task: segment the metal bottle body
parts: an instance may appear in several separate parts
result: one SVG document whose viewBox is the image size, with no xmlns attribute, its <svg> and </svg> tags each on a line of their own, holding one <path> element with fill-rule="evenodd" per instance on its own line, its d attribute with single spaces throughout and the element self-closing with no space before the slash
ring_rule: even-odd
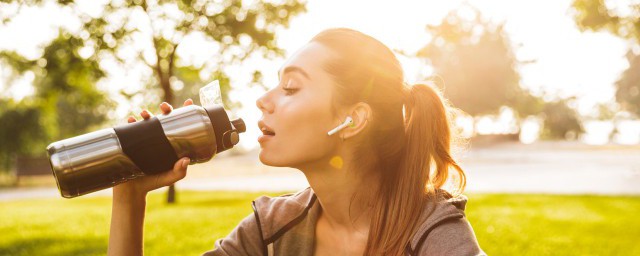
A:
<svg viewBox="0 0 640 256">
<path fill-rule="evenodd" d="M 216 137 L 215 131 L 209 116 L 205 109 L 199 106 L 193 105 L 177 108 L 169 115 L 161 115 L 157 117 L 160 122 L 165 135 L 175 152 L 178 158 L 189 157 L 192 163 L 200 163 L 209 161 L 215 155 L 217 150 Z"/>
<path fill-rule="evenodd" d="M 120 183 L 142 176 L 170 170 L 176 160 L 185 157 L 189 157 L 192 163 L 201 163 L 210 160 L 219 150 L 216 135 L 211 114 L 200 106 L 192 105 L 175 109 L 170 115 L 162 115 L 145 120 L 97 131 L 52 143 L 47 148 L 52 170 L 62 196 L 67 198 L 71 198 L 114 186 Z M 226 116 L 213 118 L 224 119 Z"/>
<path fill-rule="evenodd" d="M 144 175 L 138 167 L 123 152 L 117 136 L 113 128 L 109 128 L 67 139 L 50 144 L 47 149 L 52 170 L 59 189 L 63 197 L 69 198 L 111 187 L 119 183 Z"/>
</svg>

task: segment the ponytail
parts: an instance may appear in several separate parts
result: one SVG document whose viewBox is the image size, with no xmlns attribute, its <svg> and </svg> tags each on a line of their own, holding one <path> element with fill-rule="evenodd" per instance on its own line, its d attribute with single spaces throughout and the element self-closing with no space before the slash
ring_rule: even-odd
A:
<svg viewBox="0 0 640 256">
<path fill-rule="evenodd" d="M 416 231 L 425 204 L 435 200 L 433 196 L 447 183 L 450 168 L 455 169 L 458 175 L 458 182 L 454 186 L 455 193 L 461 193 L 465 185 L 465 176 L 463 171 L 451 157 L 450 150 L 452 136 L 449 123 L 451 121 L 449 109 L 437 89 L 433 86 L 422 84 L 411 86 L 403 86 L 404 77 L 401 65 L 391 50 L 376 39 L 355 30 L 341 28 L 326 30 L 315 36 L 311 41 L 319 43 L 337 53 L 335 57 L 324 62 L 323 67 L 332 76 L 335 83 L 334 105 L 348 106 L 360 102 L 368 103 L 373 111 L 366 137 L 355 149 L 353 158 L 359 160 L 358 166 L 368 172 L 373 172 L 380 177 L 375 193 L 370 188 L 357 189 L 361 191 L 372 191 L 373 207 L 368 242 L 364 255 L 402 255 L 407 245 Z"/>
<path fill-rule="evenodd" d="M 404 88 L 406 149 L 404 163 L 409 172 L 422 172 L 428 170 L 420 181 L 424 183 L 424 187 L 429 195 L 433 195 L 437 189 L 442 188 L 448 179 L 450 167 L 456 170 L 457 184 L 453 184 L 453 194 L 461 194 L 466 184 L 466 177 L 462 169 L 451 156 L 451 113 L 439 90 L 432 85 L 417 84 L 412 86 Z M 435 169 L 430 165 L 433 161 Z"/>
<path fill-rule="evenodd" d="M 375 206 L 369 236 L 369 243 L 364 255 L 402 255 L 406 247 L 418 227 L 420 217 L 427 200 L 435 200 L 437 191 L 444 186 L 449 177 L 449 168 L 454 168 L 458 175 L 458 182 L 454 186 L 454 195 L 462 192 L 466 184 L 466 178 L 464 172 L 453 159 L 450 154 L 451 139 L 450 118 L 447 106 L 436 88 L 425 84 L 418 84 L 403 87 L 404 117 L 405 134 L 404 139 L 404 153 L 399 161 L 401 164 L 394 178 L 382 183 L 379 192 L 381 198 Z"/>
</svg>

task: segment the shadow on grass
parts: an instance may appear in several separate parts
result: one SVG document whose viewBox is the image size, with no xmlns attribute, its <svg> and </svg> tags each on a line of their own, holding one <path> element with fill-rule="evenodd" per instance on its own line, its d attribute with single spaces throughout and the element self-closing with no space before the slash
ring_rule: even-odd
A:
<svg viewBox="0 0 640 256">
<path fill-rule="evenodd" d="M 105 255 L 107 248 L 107 241 L 102 238 L 73 238 L 69 237 L 59 238 L 46 237 L 46 238 L 17 239 L 7 244 L 0 245 L 0 255 L 11 255 L 15 256 L 20 255 Z"/>
</svg>

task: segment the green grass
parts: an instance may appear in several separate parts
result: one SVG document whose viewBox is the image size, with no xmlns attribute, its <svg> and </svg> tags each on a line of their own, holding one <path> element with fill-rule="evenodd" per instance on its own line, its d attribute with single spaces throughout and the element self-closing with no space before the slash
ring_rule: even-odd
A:
<svg viewBox="0 0 640 256">
<path fill-rule="evenodd" d="M 640 197 L 572 196 L 534 195 L 470 194 L 467 214 L 482 247 L 490 255 L 640 255 L 640 245 L 636 242 L 640 236 L 640 220 L 636 217 L 640 210 Z M 111 201 L 108 197 L 82 197 L 69 200 L 61 198 L 0 202 L 0 255 L 104 255 L 107 247 Z M 164 205 L 164 194 L 151 194 L 148 200 L 145 230 L 145 254 L 150 255 L 197 255 L 212 248 L 215 240 L 224 236 L 243 218 L 251 213 L 250 202 L 262 193 L 212 192 L 188 192 L 180 191 L 178 205 Z"/>
<path fill-rule="evenodd" d="M 640 220 L 637 215 L 640 211 L 640 196 L 570 196 L 548 195 L 516 195 L 492 194 L 490 195 L 471 195 L 467 210 L 467 216 L 475 231 L 481 246 L 490 255 L 640 255 Z"/>
</svg>

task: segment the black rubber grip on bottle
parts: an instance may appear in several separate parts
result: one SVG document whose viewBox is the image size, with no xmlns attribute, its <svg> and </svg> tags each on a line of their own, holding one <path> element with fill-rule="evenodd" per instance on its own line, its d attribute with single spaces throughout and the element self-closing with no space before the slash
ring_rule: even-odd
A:
<svg viewBox="0 0 640 256">
<path fill-rule="evenodd" d="M 177 155 L 174 150 L 163 131 L 161 124 L 157 117 L 154 117 L 149 119 L 115 127 L 114 129 L 119 140 L 124 153 L 146 174 L 154 174 L 171 170 L 178 159 Z"/>
<path fill-rule="evenodd" d="M 205 108 L 206 111 L 213 126 L 216 137 L 217 150 L 216 154 L 226 150 L 230 148 L 230 147 L 225 146 L 224 141 L 224 134 L 232 129 L 232 127 L 225 109 L 219 106 L 209 107 Z"/>
</svg>

